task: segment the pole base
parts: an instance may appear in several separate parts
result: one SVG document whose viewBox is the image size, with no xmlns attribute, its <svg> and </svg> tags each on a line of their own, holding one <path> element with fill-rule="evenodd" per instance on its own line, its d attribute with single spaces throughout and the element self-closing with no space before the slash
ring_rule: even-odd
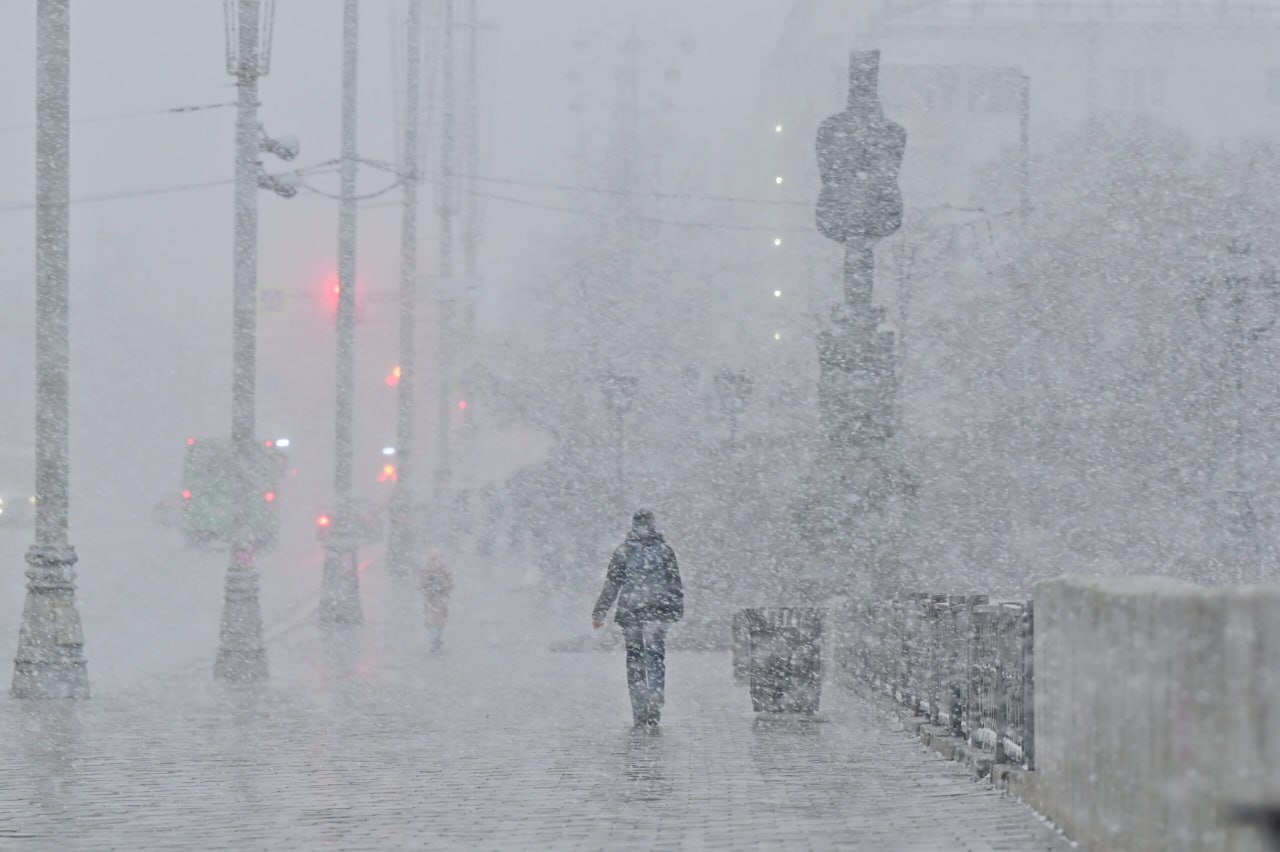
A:
<svg viewBox="0 0 1280 852">
<path fill-rule="evenodd" d="M 224 682 L 238 684 L 256 683 L 266 680 L 269 674 L 266 652 L 264 648 L 252 649 L 231 649 L 224 646 L 219 648 L 214 668 L 214 678 Z"/>
<path fill-rule="evenodd" d="M 356 547 L 353 540 L 330 538 L 325 545 L 322 594 L 319 615 L 321 624 L 325 626 L 351 626 L 361 624 L 363 620 L 360 598 Z"/>
<path fill-rule="evenodd" d="M 67 545 L 55 546 L 33 545 L 26 555 L 28 581 L 12 684 L 12 697 L 23 699 L 81 699 L 90 697 L 81 623 L 75 599 L 75 566 L 77 559 L 74 548 Z"/>
<path fill-rule="evenodd" d="M 263 639 L 263 624 L 259 596 L 258 576 L 253 561 L 253 552 L 249 549 L 234 550 L 227 574 L 219 645 L 214 670 L 214 678 L 233 683 L 249 683 L 266 679 L 268 675 L 267 657 Z"/>
</svg>

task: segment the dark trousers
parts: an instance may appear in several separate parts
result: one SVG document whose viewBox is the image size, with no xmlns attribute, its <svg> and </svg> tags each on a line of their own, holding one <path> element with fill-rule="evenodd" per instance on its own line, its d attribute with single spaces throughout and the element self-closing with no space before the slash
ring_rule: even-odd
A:
<svg viewBox="0 0 1280 852">
<path fill-rule="evenodd" d="M 664 701 L 665 677 L 665 635 L 668 625 L 664 623 L 649 622 L 623 626 L 626 650 L 626 663 L 628 683 L 634 718 L 637 723 L 658 722 Z"/>
</svg>

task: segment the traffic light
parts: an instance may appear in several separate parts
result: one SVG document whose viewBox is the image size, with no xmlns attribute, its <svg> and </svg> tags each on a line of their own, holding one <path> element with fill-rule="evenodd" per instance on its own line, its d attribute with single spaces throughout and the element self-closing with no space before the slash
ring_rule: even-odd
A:
<svg viewBox="0 0 1280 852">
<path fill-rule="evenodd" d="M 402 369 L 400 365 L 395 365 L 384 380 L 388 387 L 397 387 L 402 376 Z"/>
<path fill-rule="evenodd" d="M 321 308 L 326 317 L 336 323 L 342 294 L 342 288 L 339 277 L 336 271 L 330 271 L 321 276 L 318 295 Z M 355 283 L 355 314 L 353 318 L 356 323 L 360 323 L 363 319 L 366 297 L 364 284 L 358 277 Z"/>
<path fill-rule="evenodd" d="M 333 272 L 326 275 L 322 279 L 320 296 L 322 305 L 326 316 L 336 318 L 338 311 L 339 300 L 341 290 L 337 273 Z"/>
</svg>

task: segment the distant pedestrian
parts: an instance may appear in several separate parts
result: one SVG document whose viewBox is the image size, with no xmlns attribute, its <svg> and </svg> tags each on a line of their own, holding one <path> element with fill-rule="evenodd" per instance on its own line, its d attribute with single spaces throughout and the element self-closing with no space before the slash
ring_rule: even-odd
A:
<svg viewBox="0 0 1280 852">
<path fill-rule="evenodd" d="M 675 553 L 656 529 L 653 512 L 642 509 L 634 513 L 631 529 L 625 540 L 615 551 L 609 564 L 603 589 L 594 608 L 592 622 L 596 630 L 603 626 L 607 612 L 616 600 L 615 620 L 624 632 L 626 651 L 626 670 L 635 726 L 658 726 L 665 693 L 665 634 L 669 626 L 684 615 L 683 589 Z"/>
<path fill-rule="evenodd" d="M 424 611 L 430 652 L 437 653 L 442 650 L 443 633 L 448 621 L 449 613 L 449 600 L 453 587 L 453 578 L 440 551 L 431 551 L 419 575 L 418 584 L 424 599 Z"/>
</svg>

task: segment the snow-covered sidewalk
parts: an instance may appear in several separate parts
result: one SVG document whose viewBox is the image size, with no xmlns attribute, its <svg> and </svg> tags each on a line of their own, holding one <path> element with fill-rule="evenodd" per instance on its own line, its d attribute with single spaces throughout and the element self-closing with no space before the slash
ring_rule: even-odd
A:
<svg viewBox="0 0 1280 852">
<path fill-rule="evenodd" d="M 886 727 L 871 707 L 835 688 L 825 696 L 826 725 L 755 725 L 744 689 L 733 686 L 727 654 L 672 654 L 664 726 L 656 733 L 631 731 L 621 654 L 550 654 L 526 592 L 505 592 L 495 578 L 457 568 L 459 591 L 443 656 L 427 656 L 419 601 L 411 583 L 384 576 L 375 565 L 362 577 L 366 625 L 348 636 L 327 639 L 311 620 L 279 633 L 270 645 L 271 682 L 255 692 L 225 690 L 201 671 L 175 676 L 132 693 L 103 692 L 78 705 L 0 701 L 0 845 L 39 849 L 158 848 L 227 849 L 674 849 L 1057 850 L 1069 846 L 1030 812 Z"/>
</svg>

